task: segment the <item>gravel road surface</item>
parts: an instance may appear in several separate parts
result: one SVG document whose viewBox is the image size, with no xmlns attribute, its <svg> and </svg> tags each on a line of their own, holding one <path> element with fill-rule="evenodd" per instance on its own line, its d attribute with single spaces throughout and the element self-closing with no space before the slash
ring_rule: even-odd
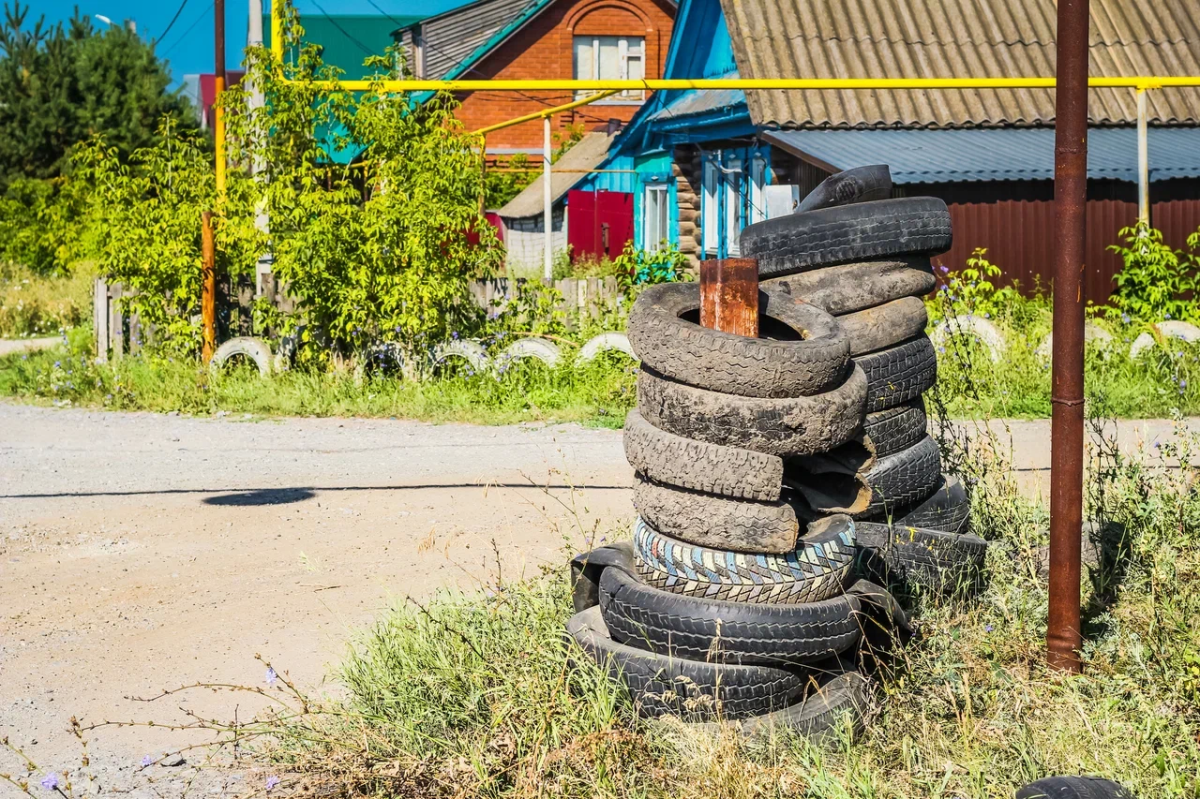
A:
<svg viewBox="0 0 1200 799">
<path fill-rule="evenodd" d="M 381 420 L 204 418 L 43 408 L 0 403 L 0 737 L 7 735 L 41 765 L 59 771 L 79 761 L 68 719 L 181 721 L 178 696 L 148 703 L 130 700 L 196 681 L 263 685 L 265 670 L 256 653 L 315 693 L 337 691 L 326 677 L 354 634 L 391 604 L 453 586 L 472 591 L 496 579 L 562 567 L 569 553 L 583 548 L 587 538 L 619 533 L 633 514 L 619 432 L 564 426 L 478 427 Z M 104 789 L 133 796 L 181 793 L 187 767 L 154 766 L 139 773 L 140 760 L 195 742 L 195 733 L 109 727 L 91 733 L 90 751 Z M 1009 423 L 1017 467 L 1030 491 L 1044 490 L 1049 456 L 1048 421 Z M 201 713 L 228 718 L 250 712 L 254 703 L 226 694 L 202 693 L 187 701 Z M 1122 423 L 1123 445 L 1170 435 L 1170 422 Z M 204 782 L 200 795 L 219 795 L 226 789 L 222 778 Z M 0 771 L 16 768 L 12 757 L 0 750 Z M 236 793 L 240 773 L 227 790 Z"/>
</svg>

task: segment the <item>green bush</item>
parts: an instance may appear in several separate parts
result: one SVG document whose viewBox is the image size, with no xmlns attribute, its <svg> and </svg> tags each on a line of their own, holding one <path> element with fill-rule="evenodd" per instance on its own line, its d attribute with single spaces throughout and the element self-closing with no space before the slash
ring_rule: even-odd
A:
<svg viewBox="0 0 1200 799">
<path fill-rule="evenodd" d="M 1187 239 L 1188 251 L 1175 250 L 1164 242 L 1162 232 L 1140 221 L 1136 226 L 1121 229 L 1120 233 L 1123 243 L 1110 246 L 1109 250 L 1121 255 L 1124 265 L 1114 278 L 1116 286 L 1108 307 L 1104 308 L 1104 314 L 1113 319 L 1120 317 L 1127 324 L 1131 319 L 1152 323 L 1168 320 L 1200 321 L 1200 309 L 1195 298 L 1200 291 L 1200 258 L 1196 252 L 1200 244 L 1200 230 Z"/>
<path fill-rule="evenodd" d="M 92 308 L 91 304 L 95 271 L 91 262 L 78 264 L 66 275 L 42 275 L 23 267 L 0 264 L 0 338 L 16 338 L 52 334 L 90 321 Z"/>
</svg>

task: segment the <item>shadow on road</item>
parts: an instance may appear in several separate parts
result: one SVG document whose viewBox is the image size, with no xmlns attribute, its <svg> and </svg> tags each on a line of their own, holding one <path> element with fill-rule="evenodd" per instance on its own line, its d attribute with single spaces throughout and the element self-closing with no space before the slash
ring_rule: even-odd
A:
<svg viewBox="0 0 1200 799">
<path fill-rule="evenodd" d="M 284 504 L 299 502 L 315 497 L 315 491 L 304 488 L 283 488 L 279 489 L 262 489 L 233 493 L 224 494 L 204 498 L 202 502 L 209 505 L 220 506 L 258 506 Z"/>
</svg>

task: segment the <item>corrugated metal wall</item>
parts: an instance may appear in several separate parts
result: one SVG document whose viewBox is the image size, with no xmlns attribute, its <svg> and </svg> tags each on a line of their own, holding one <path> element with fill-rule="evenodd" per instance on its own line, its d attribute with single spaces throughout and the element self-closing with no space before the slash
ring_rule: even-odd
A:
<svg viewBox="0 0 1200 799">
<path fill-rule="evenodd" d="M 1017 280 L 1026 291 L 1038 285 L 1049 288 L 1055 250 L 1053 189 L 1052 181 L 910 185 L 903 187 L 905 196 L 932 195 L 946 199 L 953 219 L 954 249 L 934 260 L 952 269 L 961 269 L 975 248 L 986 247 L 988 260 L 1002 268 L 1005 283 Z M 1088 237 L 1086 259 L 1085 298 L 1097 303 L 1104 302 L 1111 292 L 1113 275 L 1122 268 L 1122 260 L 1106 248 L 1119 241 L 1118 230 L 1136 221 L 1136 188 L 1133 184 L 1097 181 L 1089 189 L 1087 212 Z M 1163 231 L 1165 241 L 1176 248 L 1185 248 L 1187 236 L 1200 228 L 1200 181 L 1180 180 L 1155 185 L 1152 208 L 1152 222 Z M 1163 190 L 1169 184 L 1179 184 Z"/>
</svg>

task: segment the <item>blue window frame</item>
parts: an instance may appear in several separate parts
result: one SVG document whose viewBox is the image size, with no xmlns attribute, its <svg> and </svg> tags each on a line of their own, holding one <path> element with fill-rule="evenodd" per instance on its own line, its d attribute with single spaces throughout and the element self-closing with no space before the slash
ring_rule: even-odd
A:
<svg viewBox="0 0 1200 799">
<path fill-rule="evenodd" d="M 702 258 L 736 257 L 740 254 L 739 239 L 741 230 L 748 225 L 765 219 L 765 187 L 770 179 L 768 151 L 765 146 L 702 151 L 702 159 L 701 216 Z"/>
</svg>

